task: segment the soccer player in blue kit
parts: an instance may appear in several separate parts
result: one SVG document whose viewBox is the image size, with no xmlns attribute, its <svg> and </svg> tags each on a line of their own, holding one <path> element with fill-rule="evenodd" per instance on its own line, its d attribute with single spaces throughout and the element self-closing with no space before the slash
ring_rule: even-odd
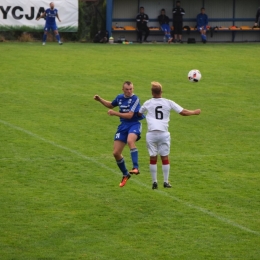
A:
<svg viewBox="0 0 260 260">
<path fill-rule="evenodd" d="M 106 107 L 110 109 L 107 113 L 111 116 L 116 116 L 120 117 L 120 124 L 117 129 L 116 133 L 114 137 L 114 143 L 113 154 L 118 166 L 121 171 L 123 175 L 122 180 L 118 186 L 123 187 L 131 176 L 130 174 L 139 174 L 138 155 L 138 151 L 135 142 L 139 140 L 140 138 L 142 126 L 139 120 L 140 120 L 146 117 L 142 116 L 138 116 L 138 112 L 140 108 L 140 103 L 139 98 L 133 93 L 134 87 L 131 81 L 125 81 L 123 84 L 123 94 L 118 94 L 112 102 L 105 100 L 98 95 L 94 95 L 94 99 L 99 102 Z M 132 160 L 133 166 L 132 170 L 128 171 L 126 167 L 124 158 L 122 152 L 126 144 L 129 146 Z M 112 110 L 113 108 L 119 106 L 119 112 Z"/>
<path fill-rule="evenodd" d="M 58 28 L 56 24 L 55 17 L 56 19 L 56 16 L 60 23 L 61 21 L 58 15 L 58 11 L 55 7 L 54 9 L 54 4 L 52 1 L 50 4 L 50 8 L 46 9 L 44 13 L 39 16 L 36 20 L 38 20 L 45 17 L 46 19 L 46 23 L 44 28 L 44 32 L 42 45 L 45 45 L 46 43 L 47 36 L 47 32 L 51 30 L 50 29 L 55 33 L 55 36 L 59 44 L 62 45 L 62 43 L 60 39 L 60 36 L 58 32 Z"/>
<path fill-rule="evenodd" d="M 204 43 L 208 42 L 207 41 L 206 35 L 208 22 L 208 17 L 205 13 L 205 9 L 203 6 L 201 9 L 201 13 L 197 15 L 197 30 L 200 32 L 202 41 Z"/>
</svg>

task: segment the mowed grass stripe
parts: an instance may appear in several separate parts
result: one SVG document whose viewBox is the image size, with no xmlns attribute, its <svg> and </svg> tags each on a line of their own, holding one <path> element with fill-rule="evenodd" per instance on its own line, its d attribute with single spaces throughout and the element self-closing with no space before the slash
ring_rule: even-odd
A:
<svg viewBox="0 0 260 260">
<path fill-rule="evenodd" d="M 230 44 L 134 45 L 65 44 L 61 46 L 52 43 L 42 46 L 38 43 L 0 43 L 2 61 L 0 65 L 0 119 L 78 153 L 73 153 L 0 123 L 0 184 L 0 224 L 0 251 L 1 259 L 13 259 L 22 260 L 42 258 L 63 259 L 155 259 L 260 259 L 259 235 L 231 225 L 215 218 L 218 216 L 253 231 L 260 232 L 259 200 L 260 196 L 259 181 L 260 164 L 259 149 L 259 113 L 260 109 L 259 44 Z M 112 155 L 114 134 L 119 121 L 116 117 L 112 118 L 107 115 L 107 110 L 92 98 L 97 93 L 107 100 L 111 100 L 119 93 L 124 80 L 134 81 L 135 91 L 142 103 L 151 96 L 149 83 L 154 80 L 162 83 L 164 97 L 172 99 L 187 109 L 202 108 L 202 114 L 198 117 L 181 117 L 172 113 L 169 130 L 172 136 L 170 181 L 174 188 L 168 191 L 162 188 L 161 161 L 158 162 L 158 173 L 159 191 L 152 191 L 150 186 L 149 157 L 145 143 L 146 124 L 144 120 L 142 139 L 137 143 L 141 174 L 133 177 L 124 189 L 118 187 L 121 177 Z M 202 80 L 196 85 L 186 80 L 188 71 L 195 68 L 202 71 Z M 128 148 L 124 152 L 128 168 L 132 167 Z M 211 212 L 215 217 L 201 211 Z M 88 160 L 82 156 L 90 157 L 93 161 Z"/>
<path fill-rule="evenodd" d="M 96 160 L 88 156 L 82 154 L 77 151 L 74 150 L 46 139 L 40 136 L 20 127 L 14 125 L 0 119 L 0 123 L 9 127 L 15 129 L 35 138 L 54 146 L 61 149 L 65 150 L 91 162 L 96 164 L 101 167 L 111 172 L 121 175 L 119 172 Z M 238 224 L 226 218 L 219 216 L 216 214 L 206 209 L 191 204 L 180 199 L 179 198 L 169 194 L 169 193 L 158 190 L 157 192 L 174 200 L 190 208 L 191 208 L 195 209 L 216 219 L 227 224 L 240 229 L 247 232 L 255 234 L 259 236 L 260 236 L 260 233 Z M 148 189 L 152 188 L 151 187 L 141 182 L 136 179 L 132 178 L 131 181 L 135 182 L 135 183 Z"/>
</svg>

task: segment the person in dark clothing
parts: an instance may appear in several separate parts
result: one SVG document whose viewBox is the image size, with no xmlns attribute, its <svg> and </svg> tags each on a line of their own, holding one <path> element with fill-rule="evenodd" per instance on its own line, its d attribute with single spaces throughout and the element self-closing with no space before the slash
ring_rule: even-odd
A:
<svg viewBox="0 0 260 260">
<path fill-rule="evenodd" d="M 158 20 L 160 25 L 161 30 L 163 31 L 168 42 L 171 40 L 171 35 L 170 33 L 171 31 L 169 23 L 170 20 L 168 16 L 166 16 L 165 11 L 165 9 L 162 9 L 161 11 L 161 15 L 158 16 Z"/>
<path fill-rule="evenodd" d="M 144 31 L 145 33 L 144 41 L 147 42 L 147 38 L 149 35 L 150 31 L 147 25 L 148 21 L 149 23 L 149 18 L 147 14 L 144 13 L 144 7 L 140 7 L 140 11 L 138 15 L 136 16 L 137 30 L 138 40 L 141 44 L 142 42 L 142 35 Z"/>
<path fill-rule="evenodd" d="M 260 7 L 259 7 L 256 14 L 255 26 L 258 26 L 259 25 L 260 11 Z"/>
<path fill-rule="evenodd" d="M 180 6 L 180 1 L 176 1 L 176 7 L 173 8 L 173 17 L 174 35 L 174 40 L 176 43 L 178 38 L 179 40 L 179 42 L 182 43 L 182 34 L 183 20 L 183 16 L 185 13 L 184 9 Z"/>
</svg>

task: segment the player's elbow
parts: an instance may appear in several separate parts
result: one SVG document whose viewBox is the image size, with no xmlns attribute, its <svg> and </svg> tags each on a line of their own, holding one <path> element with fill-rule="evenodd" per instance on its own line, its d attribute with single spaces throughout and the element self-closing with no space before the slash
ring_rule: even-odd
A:
<svg viewBox="0 0 260 260">
<path fill-rule="evenodd" d="M 103 105 L 110 109 L 113 109 L 114 107 L 111 102 L 105 102 L 107 103 L 103 103 Z"/>
<path fill-rule="evenodd" d="M 133 117 L 134 113 L 130 112 L 128 113 L 127 113 L 126 117 L 128 118 L 126 119 L 131 119 Z"/>
<path fill-rule="evenodd" d="M 191 112 L 185 109 L 183 109 L 179 114 L 182 116 L 188 116 L 191 114 L 188 112 Z"/>
<path fill-rule="evenodd" d="M 178 113 L 182 116 L 188 116 L 186 113 L 182 111 L 183 112 Z"/>
</svg>

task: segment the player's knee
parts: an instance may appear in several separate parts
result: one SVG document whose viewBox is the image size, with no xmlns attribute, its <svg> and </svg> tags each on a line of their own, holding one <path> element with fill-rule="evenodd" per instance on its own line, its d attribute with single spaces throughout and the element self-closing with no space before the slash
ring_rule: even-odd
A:
<svg viewBox="0 0 260 260">
<path fill-rule="evenodd" d="M 118 151 L 113 151 L 113 155 L 116 159 L 120 157 L 121 155 L 122 154 Z"/>
<path fill-rule="evenodd" d="M 137 140 L 127 140 L 127 145 L 128 145 L 130 149 L 136 148 L 135 141 Z"/>
<path fill-rule="evenodd" d="M 129 146 L 133 144 L 135 142 L 133 140 L 129 139 L 127 141 L 127 145 Z"/>
</svg>

